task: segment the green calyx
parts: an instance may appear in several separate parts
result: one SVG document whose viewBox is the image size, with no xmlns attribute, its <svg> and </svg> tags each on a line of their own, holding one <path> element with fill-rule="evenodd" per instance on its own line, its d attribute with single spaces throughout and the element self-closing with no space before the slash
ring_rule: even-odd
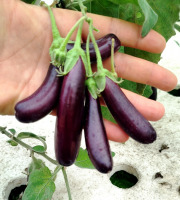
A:
<svg viewBox="0 0 180 200">
<path fill-rule="evenodd" d="M 50 6 L 43 2 L 41 2 L 41 5 L 45 6 L 48 10 L 50 17 L 51 24 L 52 30 L 53 41 L 49 50 L 49 52 L 51 59 L 51 63 L 54 65 L 58 67 L 63 63 L 64 63 L 66 55 L 66 51 L 64 50 L 65 51 L 60 51 L 60 47 L 63 42 L 64 38 L 61 37 L 58 29 L 56 23 L 55 18 L 53 14 L 52 10 Z"/>
<path fill-rule="evenodd" d="M 86 85 L 88 90 L 93 98 L 96 99 L 97 99 L 99 94 L 100 94 L 100 92 L 93 77 L 90 77 L 86 80 L 85 85 Z"/>
</svg>

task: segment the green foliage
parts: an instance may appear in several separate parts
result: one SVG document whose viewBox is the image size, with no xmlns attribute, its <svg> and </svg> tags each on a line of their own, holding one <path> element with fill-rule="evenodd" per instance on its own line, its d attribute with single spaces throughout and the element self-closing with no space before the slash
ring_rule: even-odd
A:
<svg viewBox="0 0 180 200">
<path fill-rule="evenodd" d="M 88 153 L 86 149 L 80 148 L 79 150 L 78 157 L 77 157 L 75 162 L 74 164 L 79 167 L 81 168 L 94 169 L 95 169 L 88 155 Z M 113 158 L 115 155 L 115 153 L 113 152 L 111 152 Z"/>
<path fill-rule="evenodd" d="M 22 200 L 46 200 L 51 199 L 53 194 L 55 190 L 55 185 L 53 180 L 52 175 L 48 167 L 41 167 L 43 168 L 33 170 L 29 177 L 28 185 L 24 193 Z"/>
<path fill-rule="evenodd" d="M 116 124 L 117 124 L 115 120 L 111 114 L 108 108 L 109 107 L 103 106 L 101 106 L 101 111 L 104 119 L 106 119 Z"/>
<path fill-rule="evenodd" d="M 78 157 L 77 157 L 75 162 L 74 164 L 79 167 L 81 168 L 94 169 L 95 169 L 92 163 L 89 158 L 88 153 L 86 149 L 80 148 L 79 150 Z"/>
<path fill-rule="evenodd" d="M 36 0 L 21 0 L 24 2 L 30 4 L 35 4 Z"/>
<path fill-rule="evenodd" d="M 138 5 L 138 0 L 108 0 L 111 2 L 118 5 L 120 4 L 124 4 L 131 3 L 137 5 Z"/>
<path fill-rule="evenodd" d="M 138 84 L 138 83 L 127 80 L 124 80 L 120 85 L 120 87 L 136 93 L 142 95 L 146 97 L 149 97 L 152 93 L 152 91 L 151 86 L 142 84 Z"/>
<path fill-rule="evenodd" d="M 145 18 L 142 29 L 142 34 L 141 32 L 142 37 L 145 37 L 149 32 L 155 25 L 157 21 L 158 17 L 158 16 L 150 6 L 147 2 L 146 0 L 138 0 L 139 6 L 140 6 L 145 17 Z"/>
<path fill-rule="evenodd" d="M 33 149 L 33 151 L 41 153 L 43 153 L 47 150 L 43 147 L 45 146 L 38 145 L 36 146 L 35 146 L 31 149 Z"/>
<path fill-rule="evenodd" d="M 142 25 L 142 29 L 141 36 L 145 37 L 152 28 L 163 35 L 166 41 L 175 34 L 174 25 L 179 30 L 179 26 L 174 24 L 179 20 L 180 0 L 171 0 L 173 1 L 165 0 L 121 0 L 123 1 L 117 0 L 92 0 L 91 2 L 87 2 L 86 5 L 89 12 L 102 15 L 121 19 L 141 25 Z M 120 50 L 125 53 L 137 57 L 142 58 L 155 63 L 159 62 L 161 54 L 155 54 L 137 49 L 128 47 L 123 47 L 125 48 Z M 149 86 L 142 84 L 136 83 L 132 83 L 132 85 L 130 81 L 125 81 L 121 86 L 127 89 L 137 93 L 142 94 L 147 97 L 150 96 L 151 91 Z"/>
<path fill-rule="evenodd" d="M 173 1 L 165 0 L 125 0 L 121 1 L 115 0 L 95 0 L 85 5 L 88 7 L 88 12 L 90 12 L 111 17 L 122 19 L 131 22 L 141 25 L 143 25 L 142 36 L 145 36 L 148 32 L 152 28 L 161 34 L 165 37 L 166 41 L 175 34 L 174 27 L 175 22 L 179 19 L 180 4 L 179 0 L 171 0 Z M 125 53 L 138 57 L 157 63 L 160 59 L 160 54 L 154 54 L 136 49 L 125 47 Z M 158 15 L 158 20 L 156 19 Z"/>
<path fill-rule="evenodd" d="M 45 163 L 40 159 L 38 159 L 33 156 L 32 157 L 32 161 L 28 169 L 28 173 L 30 174 L 34 171 L 45 167 Z"/>
</svg>

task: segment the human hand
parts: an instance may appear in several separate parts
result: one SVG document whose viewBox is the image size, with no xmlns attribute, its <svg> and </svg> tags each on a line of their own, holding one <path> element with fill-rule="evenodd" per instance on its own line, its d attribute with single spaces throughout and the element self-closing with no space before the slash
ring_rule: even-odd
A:
<svg viewBox="0 0 180 200">
<path fill-rule="evenodd" d="M 0 47 L 1 51 L 0 58 L 0 114 L 14 114 L 14 107 L 17 102 L 32 94 L 41 84 L 45 77 L 47 72 L 50 60 L 49 49 L 52 41 L 51 26 L 48 12 L 45 8 L 29 5 L 17 0 L 13 0 L 7 5 L 6 0 L 1 0 L 0 5 L 0 11 L 1 15 L 0 24 Z M 135 24 L 121 20 L 90 14 L 88 15 L 94 19 L 94 26 L 101 31 L 95 34 L 97 39 L 109 33 L 113 33 L 117 35 L 121 41 L 123 46 L 128 46 L 134 48 L 140 49 L 154 53 L 161 53 L 165 47 L 165 41 L 163 37 L 153 30 L 144 38 L 140 37 L 141 27 Z M 116 52 L 115 58 L 116 71 L 119 77 L 133 81 L 150 85 L 166 91 L 172 90 L 175 87 L 177 80 L 174 74 L 158 65 L 145 60 Z M 133 93 L 129 91 L 123 90 L 129 99 L 142 114 L 147 119 L 153 121 L 159 120 L 164 114 L 164 106 L 157 101 L 153 101 Z M 58 27 L 62 36 L 64 38 L 70 29 L 80 17 L 81 13 L 68 10 L 58 9 L 53 10 Z M 107 132 L 108 138 L 115 141 L 122 142 L 126 141 L 128 137 L 123 130 L 116 125 L 106 120 L 105 124 Z M 82 38 L 85 42 L 88 32 L 87 25 L 84 25 Z M 103 62 L 106 69 L 110 64 L 110 58 Z M 74 34 L 72 39 L 76 37 Z"/>
</svg>

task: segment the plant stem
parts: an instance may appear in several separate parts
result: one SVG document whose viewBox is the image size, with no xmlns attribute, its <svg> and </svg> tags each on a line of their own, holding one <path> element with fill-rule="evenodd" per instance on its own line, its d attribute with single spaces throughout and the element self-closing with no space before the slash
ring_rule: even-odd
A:
<svg viewBox="0 0 180 200">
<path fill-rule="evenodd" d="M 58 38 L 61 38 L 60 34 L 58 30 L 54 16 L 52 10 L 49 5 L 45 4 L 44 4 L 48 9 L 50 17 L 52 30 L 53 37 L 53 41 L 54 40 Z"/>
<path fill-rule="evenodd" d="M 87 59 L 88 67 L 86 72 L 87 76 L 87 77 L 92 76 L 93 73 L 91 68 L 90 55 L 89 49 L 90 35 L 88 35 L 86 43 L 86 51 Z"/>
<path fill-rule="evenodd" d="M 96 54 L 97 62 L 97 70 L 99 71 L 103 70 L 103 67 L 101 55 L 97 44 L 95 38 L 93 34 L 93 23 L 92 25 L 93 22 L 91 18 L 88 18 L 89 24 L 89 32 L 92 42 L 93 43 Z"/>
<path fill-rule="evenodd" d="M 68 194 L 69 200 L 72 200 L 70 189 L 68 180 L 67 175 L 65 169 L 65 167 L 62 167 L 62 170 L 65 182 Z"/>
<path fill-rule="evenodd" d="M 55 168 L 53 175 L 52 173 L 52 179 L 56 180 L 54 178 L 61 169 L 63 169 L 63 166 L 59 165 Z"/>
<path fill-rule="evenodd" d="M 85 15 L 84 17 L 81 17 L 72 28 L 68 33 L 64 40 L 63 41 L 60 48 L 60 51 L 64 51 L 66 48 L 66 46 L 68 42 L 70 39 L 70 38 L 75 30 L 81 22 L 85 20 L 86 19 Z"/>
<path fill-rule="evenodd" d="M 85 21 L 82 21 L 79 25 L 78 31 L 77 34 L 75 43 L 74 47 L 81 47 L 81 38 L 82 32 L 83 22 Z"/>
<path fill-rule="evenodd" d="M 81 11 L 84 17 L 85 16 L 86 16 L 87 7 L 84 6 L 82 2 L 82 0 L 78 0 L 78 3 L 80 7 Z"/>
<path fill-rule="evenodd" d="M 115 73 L 115 70 L 114 65 L 115 67 L 114 60 L 114 44 L 115 42 L 113 37 L 112 39 L 111 52 L 111 72 L 114 73 Z"/>
<path fill-rule="evenodd" d="M 17 138 L 7 131 L 6 132 L 6 127 L 0 127 L 0 131 L 3 135 L 4 134 L 14 141 L 22 146 L 27 149 L 31 151 L 33 151 L 31 146 L 25 143 Z"/>
<path fill-rule="evenodd" d="M 12 135 L 12 134 L 7 131 L 6 132 L 6 127 L 1 127 L 0 125 L 0 131 L 3 135 L 4 134 L 14 141 L 22 146 L 27 149 L 31 151 L 29 152 L 34 152 L 42 156 L 48 160 L 50 162 L 56 165 L 59 165 L 57 161 L 51 158 L 44 153 L 37 152 L 33 151 L 32 147 L 29 145 L 25 143 L 16 137 Z"/>
</svg>

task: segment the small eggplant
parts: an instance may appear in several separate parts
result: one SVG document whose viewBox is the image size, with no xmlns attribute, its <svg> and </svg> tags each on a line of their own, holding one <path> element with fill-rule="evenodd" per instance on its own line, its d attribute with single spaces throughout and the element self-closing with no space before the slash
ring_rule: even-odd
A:
<svg viewBox="0 0 180 200">
<path fill-rule="evenodd" d="M 106 104 L 112 115 L 116 121 L 119 125 L 127 134 L 138 142 L 146 144 L 154 142 L 156 139 L 156 132 L 152 126 L 137 110 L 133 105 L 127 98 L 118 85 L 112 81 L 112 80 L 107 77 L 106 78 L 106 84 L 105 89 L 102 93 L 102 96 L 105 101 Z"/>
<path fill-rule="evenodd" d="M 63 82 L 57 110 L 57 115 L 55 133 L 55 152 L 56 158 L 59 163 L 64 166 L 69 166 L 73 164 L 77 156 L 80 145 L 81 138 L 83 125 L 84 111 L 85 86 L 85 70 L 83 62 L 80 58 L 72 69 L 64 78 Z"/>
<path fill-rule="evenodd" d="M 112 34 L 107 34 L 107 35 L 101 38 L 96 41 L 100 51 L 102 59 L 105 59 L 111 56 L 111 51 L 112 41 L 113 37 L 115 41 L 114 42 L 114 51 L 116 51 L 120 48 L 121 44 L 120 40 L 118 39 L 116 35 Z M 91 62 L 96 62 L 96 55 L 93 43 L 91 41 L 89 45 L 90 58 Z M 68 43 L 67 48 L 68 51 L 73 48 L 74 44 L 72 43 Z M 81 46 L 84 51 L 86 51 L 86 43 L 82 43 Z"/>
<path fill-rule="evenodd" d="M 84 125 L 85 138 L 86 146 L 88 153 L 90 159 L 97 170 L 102 173 L 107 173 L 112 170 L 112 165 L 113 165 L 111 153 L 110 148 L 105 129 L 101 112 L 100 106 L 99 99 L 94 99 L 89 92 L 88 90 L 86 93 L 85 114 L 85 127 Z"/>
<path fill-rule="evenodd" d="M 59 95 L 59 91 L 61 86 L 62 79 L 61 78 L 57 76 L 56 67 L 51 64 L 50 65 L 47 74 L 43 82 L 39 88 L 30 96 L 19 102 L 15 105 L 15 117 L 21 122 L 27 123 L 34 122 L 42 118 L 48 114 L 54 109 L 57 104 Z"/>
</svg>

